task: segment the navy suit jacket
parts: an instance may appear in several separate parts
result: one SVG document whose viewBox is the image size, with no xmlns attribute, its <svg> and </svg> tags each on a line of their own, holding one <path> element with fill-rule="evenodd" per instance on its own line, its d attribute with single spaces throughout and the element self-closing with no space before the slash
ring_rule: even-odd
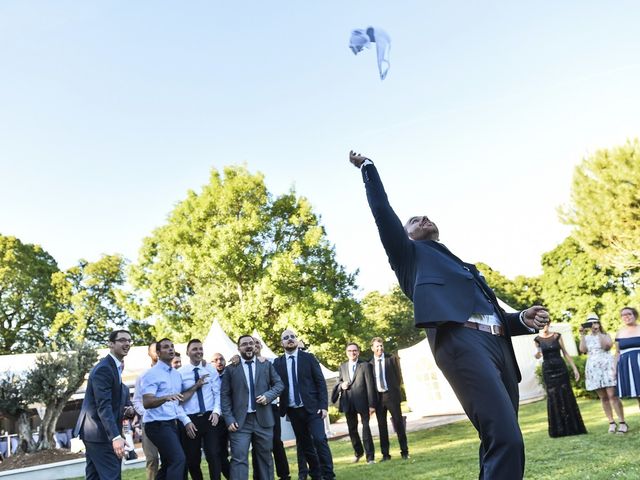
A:
<svg viewBox="0 0 640 480">
<path fill-rule="evenodd" d="M 315 414 L 319 409 L 328 410 L 328 401 L 327 386 L 318 361 L 315 356 L 309 353 L 299 350 L 298 352 L 296 368 L 299 391 L 304 407 L 310 414 Z M 287 367 L 288 360 L 286 354 L 275 359 L 274 363 L 274 367 L 284 384 L 284 389 L 280 395 L 279 408 L 279 412 L 281 416 L 286 416 L 289 400 L 289 385 Z"/>
<path fill-rule="evenodd" d="M 509 336 L 533 333 L 519 322 L 519 313 L 507 313 L 499 306 L 495 295 L 473 264 L 464 263 L 439 242 L 430 240 L 420 241 L 411 240 L 407 235 L 402 223 L 391 207 L 377 170 L 372 163 L 361 168 L 369 204 L 378 228 L 379 234 L 392 268 L 405 295 L 414 302 L 415 327 L 426 327 L 431 348 L 434 354 L 437 346 L 437 327 L 449 322 L 464 323 L 474 314 L 474 303 L 476 285 L 480 286 L 489 299 L 502 322 L 510 347 L 514 363 L 517 364 Z M 518 382 L 522 378 L 518 370 Z"/>
<path fill-rule="evenodd" d="M 108 355 L 99 361 L 90 373 L 80 415 L 74 433 L 79 435 L 82 440 L 93 442 L 106 442 L 111 443 L 112 439 L 121 434 L 124 408 L 128 402 L 129 394 L 129 388 L 121 382 L 120 375 L 112 357 Z"/>
</svg>

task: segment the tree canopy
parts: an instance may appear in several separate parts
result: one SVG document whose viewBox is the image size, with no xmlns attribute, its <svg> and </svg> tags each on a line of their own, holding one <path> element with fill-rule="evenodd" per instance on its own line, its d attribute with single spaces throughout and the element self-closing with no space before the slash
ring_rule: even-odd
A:
<svg viewBox="0 0 640 480">
<path fill-rule="evenodd" d="M 132 266 L 130 280 L 141 291 L 145 313 L 156 318 L 155 330 L 158 335 L 171 335 L 176 342 L 206 335 L 213 319 L 217 317 L 226 332 L 232 336 L 257 329 L 269 344 L 280 344 L 279 333 L 289 326 L 309 342 L 312 350 L 327 363 L 335 365 L 347 341 L 362 338 L 360 325 L 361 315 L 359 304 L 354 300 L 355 277 L 337 263 L 333 246 L 329 242 L 319 219 L 306 198 L 297 196 L 293 190 L 277 197 L 268 192 L 262 174 L 252 174 L 245 167 L 229 166 L 221 173 L 214 169 L 208 182 L 199 193 L 192 191 L 172 211 L 166 224 L 156 229 L 143 243 L 137 264 Z"/>
<path fill-rule="evenodd" d="M 47 342 L 47 335 L 56 312 L 54 293 L 51 283 L 51 277 L 58 269 L 57 264 L 52 256 L 37 245 L 25 244 L 15 237 L 0 235 L 0 354 L 4 354 L 33 351 Z"/>
<path fill-rule="evenodd" d="M 584 251 L 591 256 L 603 267 L 612 267 L 621 272 L 640 271 L 640 142 L 636 139 L 628 142 L 623 146 L 599 150 L 593 155 L 584 159 L 575 171 L 572 185 L 570 206 L 560 213 L 563 222 L 576 227 L 573 235 Z"/>
</svg>

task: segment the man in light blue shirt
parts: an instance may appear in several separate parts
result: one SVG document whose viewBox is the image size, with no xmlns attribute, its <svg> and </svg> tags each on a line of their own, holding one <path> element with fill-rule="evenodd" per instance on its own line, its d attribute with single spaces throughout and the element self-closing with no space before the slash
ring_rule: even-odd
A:
<svg viewBox="0 0 640 480">
<path fill-rule="evenodd" d="M 182 479 L 185 474 L 186 462 L 185 455 L 180 443 L 180 436 L 177 423 L 178 419 L 185 427 L 186 435 L 191 438 L 195 438 L 197 429 L 180 404 L 183 399 L 182 390 L 182 378 L 179 372 L 170 366 L 175 355 L 174 344 L 170 339 L 164 338 L 156 342 L 156 348 L 159 362 L 144 375 L 141 389 L 143 397 L 145 431 L 153 443 L 158 449 L 161 461 L 161 466 L 155 479 L 160 480 L 175 480 Z"/>
<path fill-rule="evenodd" d="M 215 369 L 209 364 L 202 366 L 203 353 L 203 343 L 197 339 L 191 339 L 187 345 L 187 355 L 190 361 L 177 370 L 182 378 L 183 409 L 197 429 L 195 438 L 191 438 L 182 433 L 182 444 L 185 452 L 188 470 L 193 480 L 202 480 L 203 476 L 200 465 L 203 448 L 207 461 L 211 480 L 219 480 L 221 473 L 220 451 L 222 447 L 214 428 L 217 424 L 221 413 L 220 406 L 220 382 L 214 379 L 219 376 Z"/>
</svg>

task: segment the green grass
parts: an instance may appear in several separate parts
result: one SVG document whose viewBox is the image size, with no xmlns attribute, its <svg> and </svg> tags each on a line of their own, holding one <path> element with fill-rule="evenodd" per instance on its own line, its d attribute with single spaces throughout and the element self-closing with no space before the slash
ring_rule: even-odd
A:
<svg viewBox="0 0 640 480">
<path fill-rule="evenodd" d="M 626 435 L 607 434 L 608 425 L 598 401 L 579 400 L 580 408 L 589 433 L 585 435 L 553 439 L 548 437 L 545 400 L 521 407 L 520 422 L 526 445 L 527 462 L 525 479 L 572 479 L 581 480 L 640 479 L 640 415 L 637 401 L 625 401 L 625 410 L 630 429 Z M 457 423 L 408 434 L 411 459 L 406 462 L 400 459 L 397 443 L 393 438 L 391 447 L 392 461 L 369 466 L 365 463 L 350 464 L 353 454 L 348 438 L 330 442 L 337 478 L 343 480 L 434 479 L 476 479 L 478 474 L 478 436 L 467 420 Z M 145 480 L 144 469 L 123 472 L 123 480 Z M 290 448 L 287 452 L 295 475 L 295 451 Z"/>
</svg>

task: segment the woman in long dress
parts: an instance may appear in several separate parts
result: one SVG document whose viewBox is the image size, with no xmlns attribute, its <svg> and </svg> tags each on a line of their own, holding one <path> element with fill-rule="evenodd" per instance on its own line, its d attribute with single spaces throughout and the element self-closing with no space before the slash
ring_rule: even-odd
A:
<svg viewBox="0 0 640 480">
<path fill-rule="evenodd" d="M 569 363 L 572 368 L 575 379 L 579 380 L 580 376 L 575 364 L 565 349 L 560 333 L 549 331 L 549 324 L 546 324 L 540 334 L 534 340 L 538 350 L 535 356 L 543 359 L 542 369 L 545 386 L 547 393 L 548 429 L 549 437 L 560 437 L 587 433 L 574 395 L 572 390 L 565 360 Z"/>
<path fill-rule="evenodd" d="M 629 307 L 625 307 L 620 312 L 621 318 L 624 325 L 616 334 L 616 342 L 617 346 L 616 357 L 618 392 L 619 398 L 637 398 L 640 406 L 640 326 L 637 322 L 638 318 L 638 312 L 635 308 Z M 627 431 L 625 427 L 623 434 Z"/>
<path fill-rule="evenodd" d="M 591 314 L 585 323 L 579 328 L 580 340 L 579 349 L 581 353 L 588 354 L 585 370 L 585 380 L 586 390 L 596 392 L 601 402 L 604 411 L 609 423 L 609 433 L 616 433 L 617 429 L 621 433 L 626 432 L 627 428 L 625 421 L 623 407 L 616 391 L 615 361 L 610 352 L 613 342 L 610 335 L 606 333 L 596 314 Z M 614 421 L 613 410 L 616 413 L 620 426 Z M 587 335 L 588 329 L 592 331 Z"/>
</svg>

